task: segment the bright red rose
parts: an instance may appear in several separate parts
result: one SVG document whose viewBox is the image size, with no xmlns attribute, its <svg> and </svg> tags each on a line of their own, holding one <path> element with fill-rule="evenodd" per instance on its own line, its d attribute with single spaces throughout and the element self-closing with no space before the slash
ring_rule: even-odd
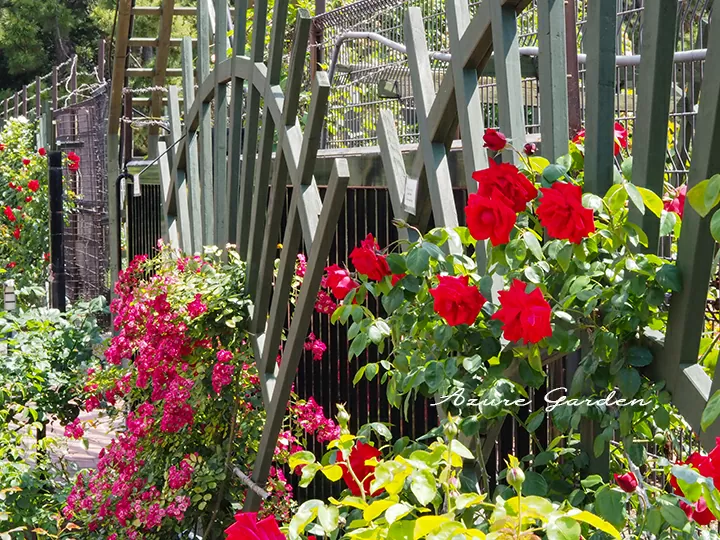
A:
<svg viewBox="0 0 720 540">
<path fill-rule="evenodd" d="M 586 132 L 585 129 L 580 129 L 582 130 L 578 131 L 574 138 L 571 141 L 577 144 L 581 144 L 584 143 L 585 136 Z"/>
<path fill-rule="evenodd" d="M 439 276 L 439 283 L 437 287 L 429 290 L 434 299 L 434 310 L 447 321 L 448 325 L 455 326 L 462 324 L 472 325 L 475 321 L 486 300 L 481 294 L 477 287 L 469 285 L 469 276 Z"/>
<path fill-rule="evenodd" d="M 497 152 L 504 150 L 507 145 L 507 139 L 505 135 L 496 129 L 487 128 L 483 137 L 484 143 L 484 147 Z"/>
<path fill-rule="evenodd" d="M 496 191 L 491 197 L 480 195 L 479 193 L 471 194 L 468 198 L 468 203 L 465 209 L 467 226 L 472 236 L 477 240 L 485 240 L 490 239 L 493 245 L 497 246 L 509 243 L 509 236 L 516 222 L 517 216 L 505 198 Z"/>
<path fill-rule="evenodd" d="M 372 446 L 358 441 L 349 454 L 349 470 L 347 463 L 338 463 L 343 470 L 343 478 L 346 484 L 354 496 L 361 496 L 361 491 L 360 486 L 355 480 L 355 476 L 361 484 L 366 495 L 376 496 L 384 491 L 382 488 L 370 494 L 370 485 L 374 478 L 375 465 L 366 465 L 365 462 L 381 456 L 381 452 Z M 337 458 L 341 458 L 340 452 L 337 452 Z"/>
<path fill-rule="evenodd" d="M 23 158 L 22 161 L 23 165 L 27 166 L 28 165 L 32 162 L 31 161 L 29 158 Z"/>
<path fill-rule="evenodd" d="M 67 158 L 70 162 L 68 165 L 68 169 L 71 171 L 77 171 L 79 170 L 80 158 L 75 152 L 72 151 L 68 153 Z"/>
<path fill-rule="evenodd" d="M 705 478 L 712 478 L 715 486 L 720 486 L 720 436 L 716 440 L 716 447 L 707 455 L 702 455 L 697 452 L 692 453 L 685 462 L 676 462 L 677 465 L 689 465 Z M 688 518 L 696 522 L 701 525 L 707 525 L 716 519 L 707 507 L 704 498 L 700 498 L 698 501 L 691 505 L 681 501 L 680 506 L 685 512 Z M 670 483 L 673 488 L 674 493 L 679 496 L 685 496 L 675 477 L 670 475 Z"/>
<path fill-rule="evenodd" d="M 532 143 L 526 143 L 523 148 L 524 152 L 527 156 L 531 156 L 535 154 L 537 150 L 537 148 L 536 144 Z"/>
<path fill-rule="evenodd" d="M 11 269 L 15 268 L 16 264 L 16 262 L 9 262 L 6 266 L 6 268 Z"/>
<path fill-rule="evenodd" d="M 393 274 L 391 279 L 391 283 L 393 287 L 394 286 L 402 279 L 407 275 L 405 274 Z"/>
<path fill-rule="evenodd" d="M 25 202 L 28 203 L 32 201 L 32 196 L 28 196 L 25 198 Z"/>
<path fill-rule="evenodd" d="M 478 183 L 478 194 L 490 197 L 496 191 L 502 194 L 507 200 L 509 205 L 515 213 L 524 211 L 528 203 L 537 197 L 537 190 L 530 180 L 517 169 L 514 165 L 505 163 L 497 164 L 491 160 L 489 168 L 482 170 L 476 171 L 471 175 Z"/>
<path fill-rule="evenodd" d="M 34 179 L 28 182 L 28 189 L 30 189 L 30 191 L 35 192 L 39 189 L 40 185 L 38 180 Z"/>
<path fill-rule="evenodd" d="M 566 239 L 573 243 L 579 244 L 583 238 L 595 231 L 594 216 L 593 210 L 584 207 L 582 203 L 582 191 L 580 187 L 563 182 L 555 182 L 551 188 L 541 188 L 542 197 L 537 210 L 537 215 L 541 223 L 547 230 L 551 237 L 559 239 Z"/>
<path fill-rule="evenodd" d="M 501 307 L 491 318 L 503 321 L 503 333 L 506 340 L 513 342 L 523 340 L 527 343 L 538 343 L 544 338 L 551 336 L 552 332 L 551 323 L 551 307 L 545 299 L 540 289 L 536 288 L 529 294 L 525 292 L 526 284 L 516 278 L 508 291 L 499 291 L 499 299 Z"/>
<path fill-rule="evenodd" d="M 665 199 L 664 204 L 664 209 L 669 212 L 675 212 L 682 220 L 687 190 L 687 184 L 683 184 L 682 186 L 678 187 L 675 191 L 673 198 L 669 199 Z"/>
<path fill-rule="evenodd" d="M 1 143 L 0 144 L 0 151 L 4 151 L 6 149 L 6 145 Z"/>
<path fill-rule="evenodd" d="M 4 213 L 7 218 L 10 222 L 15 222 L 17 218 L 16 217 L 11 207 L 10 206 L 6 206 L 4 210 Z"/>
<path fill-rule="evenodd" d="M 361 241 L 361 246 L 354 248 L 350 254 L 350 258 L 353 264 L 359 273 L 365 275 L 370 279 L 376 281 L 382 280 L 384 276 L 391 275 L 391 272 L 385 256 L 381 253 L 379 247 L 372 234 L 368 234 L 365 240 Z"/>
<path fill-rule="evenodd" d="M 346 297 L 348 293 L 360 286 L 361 285 L 351 278 L 348 271 L 336 264 L 326 268 L 327 276 L 326 282 L 327 286 L 338 300 L 342 300 Z"/>
<path fill-rule="evenodd" d="M 286 536 L 280 531 L 275 517 L 271 515 L 259 521 L 257 519 L 257 513 L 251 512 L 242 512 L 235 515 L 235 522 L 225 530 L 226 535 L 226 540 L 286 540 Z"/>
<path fill-rule="evenodd" d="M 38 154 L 42 157 L 46 156 L 47 152 L 45 148 L 43 147 L 42 147 L 38 149 Z"/>
<path fill-rule="evenodd" d="M 627 493 L 633 493 L 636 489 L 638 485 L 637 479 L 633 472 L 628 472 L 622 475 L 614 474 L 615 481 L 621 489 Z"/>
<path fill-rule="evenodd" d="M 21 231 L 20 228 L 16 227 L 13 232 L 13 235 L 16 240 L 19 240 L 21 235 Z"/>
<path fill-rule="evenodd" d="M 679 502 L 680 507 L 686 514 L 689 520 L 693 521 L 702 526 L 708 525 L 717 519 L 708 508 L 704 497 L 700 497 L 697 502 L 691 505 L 682 501 Z"/>
<path fill-rule="evenodd" d="M 615 122 L 614 127 L 614 155 L 618 155 L 622 148 L 627 150 L 628 142 L 628 133 L 624 126 L 618 122 Z"/>
</svg>

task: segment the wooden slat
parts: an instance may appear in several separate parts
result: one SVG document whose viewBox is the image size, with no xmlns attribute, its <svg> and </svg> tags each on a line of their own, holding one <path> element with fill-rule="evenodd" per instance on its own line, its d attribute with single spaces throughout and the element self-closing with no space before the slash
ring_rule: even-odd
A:
<svg viewBox="0 0 720 540">
<path fill-rule="evenodd" d="M 426 180 L 429 191 L 435 222 L 438 226 L 456 227 L 458 222 L 453 195 L 449 167 L 444 142 L 435 142 L 428 121 L 428 114 L 431 109 L 435 95 L 422 14 L 419 8 L 411 7 L 407 12 L 404 22 L 404 29 L 415 104 L 417 112 L 420 138 L 420 153 L 424 155 Z"/>
<path fill-rule="evenodd" d="M 615 65 L 615 40 L 607 37 L 615 35 L 616 21 L 616 7 L 614 2 L 589 2 L 584 47 L 587 52 L 586 77 L 585 85 L 586 91 L 585 184 L 585 190 L 603 196 L 613 183 L 614 157 L 614 99 L 616 66 Z"/>
<path fill-rule="evenodd" d="M 154 37 L 133 37 L 129 39 L 129 47 L 158 47 L 158 38 Z M 183 38 L 169 38 L 168 43 L 169 47 L 181 47 Z M 197 39 L 193 38 L 193 43 L 197 43 Z"/>
<path fill-rule="evenodd" d="M 172 179 L 175 191 L 177 210 L 176 212 L 180 242 L 180 246 L 185 253 L 192 253 L 193 249 L 193 241 L 191 229 L 192 224 L 189 203 L 188 185 L 186 179 L 186 171 L 184 167 L 182 168 L 173 168 L 172 173 Z M 179 140 L 182 135 L 182 127 L 180 119 L 179 97 L 178 99 L 179 89 L 174 85 L 169 87 L 168 92 L 169 103 L 168 104 L 171 145 Z M 173 148 L 172 157 L 172 162 L 175 163 L 175 154 L 178 150 L 178 146 Z M 184 146 L 184 141 L 180 143 Z"/>
<path fill-rule="evenodd" d="M 522 93 L 522 81 L 520 63 L 517 19 L 515 9 L 511 6 L 502 4 L 501 0 L 490 0 L 490 8 L 497 83 L 499 118 L 499 126 L 501 130 L 512 142 L 515 147 L 521 149 L 525 143 L 525 123 Z M 503 160 L 510 163 L 518 163 L 520 158 L 512 150 L 503 151 Z"/>
<path fill-rule="evenodd" d="M 539 78 L 542 89 L 540 93 L 542 119 L 540 126 L 542 137 L 542 155 L 553 162 L 561 156 L 568 153 L 568 90 L 566 52 L 565 0 L 539 0 L 538 5 L 539 70 Z"/>
<path fill-rule="evenodd" d="M 637 90 L 638 104 L 637 114 L 633 134 L 633 182 L 637 185 L 651 190 L 660 196 L 663 196 L 668 115 L 670 103 L 672 73 L 674 64 L 675 40 L 667 37 L 676 35 L 677 13 L 677 0 L 656 0 L 645 5 L 643 13 L 643 34 L 641 63 L 639 70 Z M 635 207 L 631 205 L 631 219 L 642 227 L 648 238 L 648 252 L 657 253 L 659 237 L 659 219 L 649 210 L 642 217 Z"/>
<path fill-rule="evenodd" d="M 129 68 L 126 70 L 126 74 L 128 77 L 141 78 L 152 78 L 155 76 L 155 72 L 154 68 Z M 182 70 L 178 68 L 168 68 L 164 71 L 167 77 L 178 77 L 182 76 Z"/>
<path fill-rule="evenodd" d="M 281 428 L 291 389 L 299 363 L 327 258 L 334 235 L 335 227 L 342 208 L 349 179 L 348 165 L 345 159 L 336 159 L 334 165 L 318 225 L 316 238 L 310 249 L 307 269 L 293 315 L 283 353 L 282 361 L 271 402 L 266 404 L 267 417 L 259 447 L 257 459 L 254 466 L 252 479 L 256 484 L 264 485 L 269 472 L 278 435 Z M 256 511 L 259 507 L 261 500 L 253 491 L 249 489 L 244 505 L 244 511 Z"/>
<path fill-rule="evenodd" d="M 228 160 L 228 189 L 227 193 L 228 203 L 227 236 L 230 243 L 237 245 L 238 241 L 237 235 L 239 207 L 240 173 L 242 166 L 241 160 L 242 152 L 242 138 L 243 128 L 242 124 L 245 80 L 238 75 L 235 64 L 233 62 L 233 73 L 230 109 L 231 113 L 230 126 L 230 148 Z M 245 54 L 247 17 L 247 11 L 248 5 L 247 0 L 235 0 L 237 4 L 233 48 L 233 55 L 237 57 Z"/>
<path fill-rule="evenodd" d="M 124 76 L 126 65 L 128 49 L 128 43 L 132 0 L 118 0 L 117 33 L 115 37 L 115 55 L 113 61 L 110 92 L 108 123 L 108 133 L 118 133 L 119 129 L 119 122 L 122 105 L 122 90 L 124 83 Z M 53 70 L 53 108 L 57 108 L 57 97 L 56 93 L 57 83 L 57 71 Z M 111 208 L 110 213 L 114 212 Z"/>
<path fill-rule="evenodd" d="M 197 98 L 199 107 L 199 132 L 198 136 L 199 168 L 201 190 L 203 233 L 203 245 L 214 245 L 215 231 L 214 226 L 215 218 L 213 188 L 212 139 L 212 124 L 210 103 L 205 101 L 201 98 Z M 208 79 L 210 71 L 210 25 L 207 1 L 201 0 L 197 2 L 197 28 L 198 40 L 196 64 L 197 68 L 197 82 L 204 87 L 206 80 L 210 83 L 212 82 Z"/>
<path fill-rule="evenodd" d="M 160 16 L 162 12 L 161 8 L 158 6 L 136 6 L 132 8 L 132 14 L 139 16 Z M 172 13 L 177 16 L 181 16 L 194 17 L 196 14 L 196 8 L 191 6 L 175 6 Z M 235 8 L 231 7 L 230 12 L 231 14 L 235 12 Z"/>
<path fill-rule="evenodd" d="M 170 49 L 169 44 L 172 32 L 173 16 L 173 11 L 176 0 L 162 0 L 161 8 L 162 12 L 159 23 L 159 28 L 155 60 L 153 84 L 157 87 L 164 87 L 166 80 L 166 72 L 169 56 Z M 149 131 L 149 135 L 150 157 L 155 158 L 158 151 L 158 147 L 159 126 L 151 125 Z M 155 118 L 161 117 L 163 112 L 162 101 L 162 94 L 159 92 L 152 92 L 152 98 L 151 115 Z"/>
<path fill-rule="evenodd" d="M 396 128 L 394 116 L 391 110 L 381 109 L 379 119 L 378 140 L 383 167 L 387 181 L 388 191 L 391 203 L 393 215 L 396 219 L 407 220 L 408 216 L 402 204 L 407 180 L 407 174 Z M 398 235 L 400 240 L 408 240 L 408 228 L 399 228 Z"/>
<path fill-rule="evenodd" d="M 178 230 L 176 215 L 176 199 L 174 186 L 171 177 L 169 156 L 165 153 L 167 149 L 167 144 L 163 141 L 158 141 L 158 153 L 163 156 L 159 160 L 160 174 L 160 180 L 163 199 L 163 218 L 164 223 L 163 228 L 163 239 L 176 249 L 180 247 L 179 243 Z"/>
<path fill-rule="evenodd" d="M 41 113 L 41 105 L 42 107 L 41 98 L 41 78 L 38 76 L 35 83 L 35 112 L 36 118 L 39 118 Z"/>
<path fill-rule="evenodd" d="M 186 126 L 186 138 L 184 144 L 186 148 L 186 174 L 189 197 L 190 218 L 192 237 L 192 251 L 202 250 L 203 234 L 201 188 L 201 183 L 198 160 L 198 139 L 197 132 L 192 130 L 190 126 Z M 195 99 L 192 44 L 189 37 L 185 37 L 181 51 L 181 60 L 183 68 L 183 87 L 185 119 L 189 117 L 191 108 Z"/>
<path fill-rule="evenodd" d="M 215 213 L 215 243 L 222 247 L 228 243 L 227 220 L 229 209 L 229 201 L 227 197 L 227 161 L 228 139 L 228 108 L 227 85 L 216 77 L 213 150 L 214 154 L 213 189 Z M 215 13 L 216 17 L 215 48 L 215 65 L 218 65 L 227 58 L 227 10 L 228 4 L 227 0 L 217 0 Z"/>
</svg>

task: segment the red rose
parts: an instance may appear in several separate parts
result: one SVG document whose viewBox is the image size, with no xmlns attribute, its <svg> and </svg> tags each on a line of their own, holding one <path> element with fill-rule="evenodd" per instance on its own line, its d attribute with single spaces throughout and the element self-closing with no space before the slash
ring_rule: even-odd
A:
<svg viewBox="0 0 720 540">
<path fill-rule="evenodd" d="M 35 192 L 39 189 L 40 185 L 38 180 L 34 179 L 28 182 L 28 186 L 27 186 L 30 191 Z"/>
<path fill-rule="evenodd" d="M 13 232 L 13 235 L 16 240 L 19 240 L 20 238 L 21 230 L 17 226 Z"/>
<path fill-rule="evenodd" d="M 348 293 L 360 286 L 361 285 L 351 278 L 349 272 L 336 264 L 325 268 L 327 275 L 327 286 L 338 300 L 342 300 L 346 297 Z"/>
<path fill-rule="evenodd" d="M 689 520 L 693 521 L 702 526 L 708 525 L 717 519 L 708 508 L 704 497 L 700 497 L 697 502 L 691 505 L 682 501 L 678 502 L 681 508 L 685 513 Z"/>
<path fill-rule="evenodd" d="M 712 478 L 715 485 L 720 485 L 720 436 L 716 440 L 716 447 L 707 455 L 702 455 L 697 452 L 692 453 L 685 462 L 677 462 L 678 465 L 689 465 L 705 478 Z M 681 501 L 680 506 L 685 512 L 689 519 L 701 525 L 707 525 L 716 519 L 714 515 L 710 512 L 704 499 L 701 497 L 697 502 L 691 505 Z M 673 488 L 674 493 L 679 496 L 684 496 L 683 492 L 679 486 L 676 478 L 670 475 L 670 483 Z"/>
<path fill-rule="evenodd" d="M 434 311 L 445 319 L 450 326 L 456 326 L 462 324 L 473 325 L 482 307 L 486 301 L 476 286 L 469 285 L 469 276 L 439 276 L 439 283 L 437 287 L 429 290 L 434 299 Z"/>
<path fill-rule="evenodd" d="M 507 145 L 507 139 L 505 135 L 496 129 L 487 128 L 483 137 L 484 143 L 484 147 L 497 152 L 502 151 Z"/>
<path fill-rule="evenodd" d="M 391 279 L 391 283 L 393 287 L 402 279 L 407 275 L 405 274 L 393 274 Z"/>
<path fill-rule="evenodd" d="M 675 212 L 682 220 L 687 190 L 687 184 L 684 184 L 675 190 L 674 195 L 672 199 L 666 199 L 664 202 L 664 209 L 669 212 Z"/>
<path fill-rule="evenodd" d="M 581 144 L 584 143 L 585 136 L 586 132 L 584 129 L 580 129 L 582 130 L 578 131 L 574 138 L 571 141 L 577 144 Z"/>
<path fill-rule="evenodd" d="M 74 151 L 70 151 L 67 156 L 67 159 L 72 162 L 78 163 L 80 162 L 80 158 Z"/>
<path fill-rule="evenodd" d="M 251 512 L 242 512 L 235 515 L 235 522 L 225 530 L 227 536 L 225 540 L 286 540 L 285 535 L 280 531 L 275 517 L 271 515 L 259 521 L 257 519 L 257 513 Z"/>
<path fill-rule="evenodd" d="M 0 144 L 0 151 L 4 151 L 6 149 L 6 145 L 1 143 Z"/>
<path fill-rule="evenodd" d="M 27 166 L 28 165 L 32 162 L 31 161 L 29 158 L 23 158 L 22 161 L 23 165 Z"/>
<path fill-rule="evenodd" d="M 370 279 L 376 281 L 381 281 L 385 275 L 392 275 L 385 256 L 380 253 L 379 247 L 372 234 L 368 234 L 365 240 L 361 241 L 361 247 L 356 247 L 350 254 L 351 261 L 359 273 L 365 275 Z"/>
<path fill-rule="evenodd" d="M 16 217 L 11 207 L 10 206 L 6 206 L 4 210 L 5 215 L 10 222 L 15 222 L 17 218 Z"/>
<path fill-rule="evenodd" d="M 15 185 L 13 182 L 9 182 L 8 184 L 9 188 L 14 189 L 15 189 L 16 186 Z"/>
<path fill-rule="evenodd" d="M 38 149 L 38 154 L 42 157 L 46 156 L 47 153 L 45 148 L 43 147 L 42 147 Z"/>
<path fill-rule="evenodd" d="M 16 262 L 11 262 L 6 265 L 6 268 L 11 269 L 15 268 L 16 264 Z"/>
<path fill-rule="evenodd" d="M 494 191 L 498 191 L 508 200 L 508 204 L 516 213 L 524 211 L 528 203 L 537 197 L 537 189 L 513 164 L 497 164 L 491 160 L 489 168 L 475 172 L 471 175 L 478 183 L 478 194 L 490 197 Z"/>
<path fill-rule="evenodd" d="M 628 472 L 622 475 L 614 474 L 615 481 L 621 489 L 627 493 L 633 493 L 636 489 L 638 485 L 637 479 L 632 472 Z"/>
<path fill-rule="evenodd" d="M 541 188 L 542 197 L 537 210 L 537 215 L 541 223 L 547 230 L 551 237 L 559 239 L 566 239 L 573 243 L 579 244 L 583 238 L 595 231 L 594 214 L 592 209 L 585 208 L 582 204 L 582 189 L 578 186 L 562 182 L 555 182 L 551 188 Z"/>
<path fill-rule="evenodd" d="M 550 323 L 551 317 L 551 308 L 539 288 L 534 289 L 530 294 L 525 292 L 526 284 L 516 278 L 508 291 L 499 291 L 499 299 L 501 307 L 491 318 L 503 321 L 503 335 L 509 341 L 514 342 L 522 339 L 527 343 L 539 343 L 543 338 L 551 336 L 552 332 Z"/>
<path fill-rule="evenodd" d="M 536 144 L 532 143 L 526 143 L 523 148 L 524 152 L 527 156 L 531 156 L 535 154 L 537 150 L 537 148 Z"/>
<path fill-rule="evenodd" d="M 50 253 L 45 253 L 44 252 L 43 257 L 46 262 L 50 261 Z"/>
<path fill-rule="evenodd" d="M 354 496 L 360 496 L 361 492 L 360 486 L 355 480 L 356 477 L 361 484 L 366 495 L 377 496 L 385 490 L 379 489 L 370 495 L 370 485 L 374 478 L 375 465 L 366 465 L 365 462 L 373 458 L 377 458 L 381 456 L 381 452 L 377 449 L 358 440 L 348 458 L 350 468 L 352 472 L 348 469 L 347 463 L 338 463 L 343 470 L 343 478 L 346 484 Z M 340 458 L 340 451 L 335 455 Z"/>
<path fill-rule="evenodd" d="M 618 155 L 621 150 L 621 146 L 623 149 L 627 149 L 628 143 L 628 135 L 627 131 L 623 125 L 615 121 L 614 128 L 614 155 Z"/>
<path fill-rule="evenodd" d="M 25 198 L 25 202 L 28 203 L 32 201 L 32 196 L 28 196 Z"/>
<path fill-rule="evenodd" d="M 465 209 L 467 225 L 472 236 L 478 240 L 485 240 L 490 239 L 493 245 L 497 246 L 509 243 L 509 236 L 515 224 L 517 216 L 505 198 L 496 191 L 491 197 L 483 196 L 478 193 L 472 194 L 468 197 L 468 203 Z"/>
</svg>

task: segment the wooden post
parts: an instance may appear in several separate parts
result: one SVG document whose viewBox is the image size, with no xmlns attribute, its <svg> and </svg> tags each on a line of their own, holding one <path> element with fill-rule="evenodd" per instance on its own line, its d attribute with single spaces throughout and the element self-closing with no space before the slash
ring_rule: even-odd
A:
<svg viewBox="0 0 720 540">
<path fill-rule="evenodd" d="M 75 56 L 75 59 L 72 65 L 70 83 L 71 96 L 70 103 L 73 105 L 77 103 L 77 97 L 76 93 L 77 87 L 77 56 Z"/>
<path fill-rule="evenodd" d="M 20 115 L 20 107 L 19 103 L 20 99 L 20 92 L 16 92 L 14 95 L 14 116 L 16 117 Z"/>
<path fill-rule="evenodd" d="M 35 84 L 35 112 L 36 118 L 39 118 L 41 113 L 41 77 L 37 76 Z"/>
<path fill-rule="evenodd" d="M 51 87 L 51 95 L 52 109 L 57 111 L 58 105 L 58 69 L 55 65 L 52 70 Z"/>
<path fill-rule="evenodd" d="M 52 151 L 49 155 L 49 188 L 50 222 L 51 282 L 51 306 L 64 312 L 66 307 L 65 272 L 65 268 L 63 238 L 64 222 L 63 214 L 62 153 L 58 151 Z"/>
<path fill-rule="evenodd" d="M 565 9 L 566 51 L 568 109 L 569 135 L 571 138 L 582 129 L 582 121 L 580 97 L 577 33 L 577 23 L 576 19 L 577 7 L 577 0 L 567 0 L 565 3 Z"/>
<path fill-rule="evenodd" d="M 27 85 L 23 85 L 22 92 L 22 108 L 23 116 L 27 117 L 28 113 L 28 98 Z"/>
</svg>

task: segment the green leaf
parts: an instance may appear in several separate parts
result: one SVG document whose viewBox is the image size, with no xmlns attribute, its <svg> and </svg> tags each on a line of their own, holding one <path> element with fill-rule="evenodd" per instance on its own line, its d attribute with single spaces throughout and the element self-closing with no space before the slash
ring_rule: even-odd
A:
<svg viewBox="0 0 720 540">
<path fill-rule="evenodd" d="M 625 188 L 630 199 L 636 207 L 637 207 L 641 214 L 645 214 L 645 205 L 642 196 L 638 190 L 636 186 L 635 186 L 629 182 L 625 183 Z"/>
<path fill-rule="evenodd" d="M 325 532 L 329 535 L 338 528 L 339 520 L 339 512 L 337 507 L 330 505 L 331 506 L 325 505 L 318 508 L 318 520 Z"/>
<path fill-rule="evenodd" d="M 289 460 L 289 467 L 292 471 L 299 465 L 306 465 L 312 463 L 316 461 L 315 455 L 311 452 L 307 451 L 301 451 L 290 455 Z"/>
<path fill-rule="evenodd" d="M 605 486 L 597 492 L 596 497 L 594 510 L 597 515 L 611 524 L 616 528 L 623 529 L 625 524 L 625 498 L 624 494 L 612 489 L 608 486 Z"/>
<path fill-rule="evenodd" d="M 610 535 L 616 539 L 620 540 L 621 536 L 618 530 L 609 523 L 601 518 L 587 511 L 582 511 L 574 509 L 567 513 L 567 516 L 577 521 L 583 522 L 593 527 Z"/>
<path fill-rule="evenodd" d="M 573 253 L 573 245 L 568 243 L 563 246 L 559 251 L 557 256 L 557 260 L 564 272 L 568 271 Z"/>
<path fill-rule="evenodd" d="M 348 359 L 352 359 L 353 357 L 358 356 L 366 349 L 368 342 L 368 335 L 364 333 L 359 333 L 352 342 L 348 352 Z"/>
<path fill-rule="evenodd" d="M 629 365 L 636 367 L 643 367 L 649 365 L 653 360 L 653 355 L 651 351 L 644 347 L 634 346 L 629 348 L 627 353 L 628 361 Z"/>
<path fill-rule="evenodd" d="M 628 399 L 633 397 L 640 388 L 642 380 L 639 373 L 636 369 L 630 368 L 624 368 L 619 371 L 615 378 L 615 382 L 619 388 L 623 398 Z"/>
<path fill-rule="evenodd" d="M 702 217 L 707 216 L 710 212 L 720 201 L 720 191 L 715 191 L 720 189 L 720 173 L 707 180 L 700 182 L 687 191 L 687 201 L 694 210 Z"/>
<path fill-rule="evenodd" d="M 669 264 L 665 264 L 657 272 L 655 276 L 656 281 L 660 286 L 673 292 L 680 292 L 682 289 L 682 278 L 680 270 L 675 265 Z"/>
<path fill-rule="evenodd" d="M 621 164 L 621 171 L 624 178 L 628 180 L 628 182 L 632 182 L 632 170 L 633 160 L 632 156 L 625 159 Z"/>
<path fill-rule="evenodd" d="M 474 356 L 468 357 L 463 359 L 463 368 L 467 371 L 472 374 L 474 373 L 483 366 L 484 362 L 481 356 L 477 355 L 472 355 Z"/>
<path fill-rule="evenodd" d="M 637 188 L 642 197 L 644 203 L 647 208 L 655 215 L 660 218 L 663 211 L 664 204 L 661 198 L 654 192 L 648 189 L 640 187 Z"/>
<path fill-rule="evenodd" d="M 387 255 L 386 260 L 387 261 L 391 271 L 394 274 L 401 274 L 406 273 L 407 267 L 405 262 L 405 258 L 401 255 L 396 253 L 392 253 Z"/>
<path fill-rule="evenodd" d="M 532 231 L 527 230 L 523 233 L 522 237 L 527 247 L 536 259 L 540 260 L 544 259 L 542 248 L 537 238 L 536 234 Z"/>
<path fill-rule="evenodd" d="M 434 531 L 451 519 L 445 516 L 423 516 L 415 521 L 413 539 L 417 540 L 424 537 L 428 534 Z"/>
<path fill-rule="evenodd" d="M 542 497 L 546 496 L 548 492 L 548 484 L 544 477 L 539 473 L 532 471 L 525 471 L 525 480 L 522 485 L 522 494 L 528 496 L 532 495 Z"/>
<path fill-rule="evenodd" d="M 551 164 L 547 159 L 540 156 L 533 156 L 528 158 L 533 172 L 539 174 L 543 173 L 546 167 L 547 167 Z"/>
<path fill-rule="evenodd" d="M 660 221 L 660 230 L 659 232 L 660 236 L 667 236 L 672 234 L 678 219 L 678 215 L 673 212 L 668 212 L 663 210 L 662 215 Z"/>
<path fill-rule="evenodd" d="M 720 241 L 720 212 L 715 212 L 711 219 L 710 228 L 711 234 L 716 241 L 716 242 Z"/>
<path fill-rule="evenodd" d="M 437 489 L 434 476 L 427 470 L 423 470 L 414 472 L 411 486 L 411 490 L 421 505 L 426 506 L 434 499 L 437 493 Z"/>
<path fill-rule="evenodd" d="M 421 246 L 416 246 L 407 254 L 407 267 L 410 272 L 416 275 L 422 275 L 429 267 L 430 254 Z"/>
<path fill-rule="evenodd" d="M 557 164 L 564 168 L 564 169 L 569 171 L 572 168 L 573 162 L 572 156 L 569 154 L 565 154 L 567 155 L 560 156 L 556 161 Z"/>
<path fill-rule="evenodd" d="M 581 530 L 579 523 L 572 519 L 567 517 L 561 517 L 548 525 L 546 529 L 547 540 L 577 540 L 580 538 Z"/>
<path fill-rule="evenodd" d="M 701 427 L 703 431 L 706 431 L 708 427 L 714 423 L 720 414 L 720 391 L 718 389 L 708 401 L 702 414 L 701 421 Z"/>
<path fill-rule="evenodd" d="M 385 514 L 385 518 L 389 524 L 393 524 L 396 521 L 404 517 L 414 510 L 414 508 L 406 503 L 400 502 L 402 503 L 397 503 L 388 508 Z"/>
<path fill-rule="evenodd" d="M 529 415 L 525 423 L 526 429 L 531 433 L 537 430 L 541 426 L 543 421 L 545 417 L 545 413 L 544 409 L 540 409 L 535 411 Z"/>
<path fill-rule="evenodd" d="M 314 478 L 316 474 L 322 467 L 319 463 L 311 463 L 304 466 L 302 470 L 302 474 L 301 479 L 299 483 L 300 487 L 305 487 L 309 485 Z"/>
<path fill-rule="evenodd" d="M 688 521 L 685 513 L 679 506 L 661 505 L 660 511 L 663 517 L 671 526 L 681 530 L 684 528 Z"/>
<path fill-rule="evenodd" d="M 557 164 L 551 164 L 546 167 L 542 173 L 542 177 L 547 183 L 551 184 L 559 180 L 565 176 L 568 171 L 569 170 L 561 165 Z"/>
<path fill-rule="evenodd" d="M 720 200 L 720 175 L 715 175 L 709 179 L 705 190 L 704 197 L 704 202 L 705 210 L 710 211 L 715 207 Z"/>
<path fill-rule="evenodd" d="M 603 480 L 601 476 L 596 474 L 593 474 L 581 480 L 581 485 L 585 488 L 591 488 L 599 484 L 603 484 Z"/>
</svg>

